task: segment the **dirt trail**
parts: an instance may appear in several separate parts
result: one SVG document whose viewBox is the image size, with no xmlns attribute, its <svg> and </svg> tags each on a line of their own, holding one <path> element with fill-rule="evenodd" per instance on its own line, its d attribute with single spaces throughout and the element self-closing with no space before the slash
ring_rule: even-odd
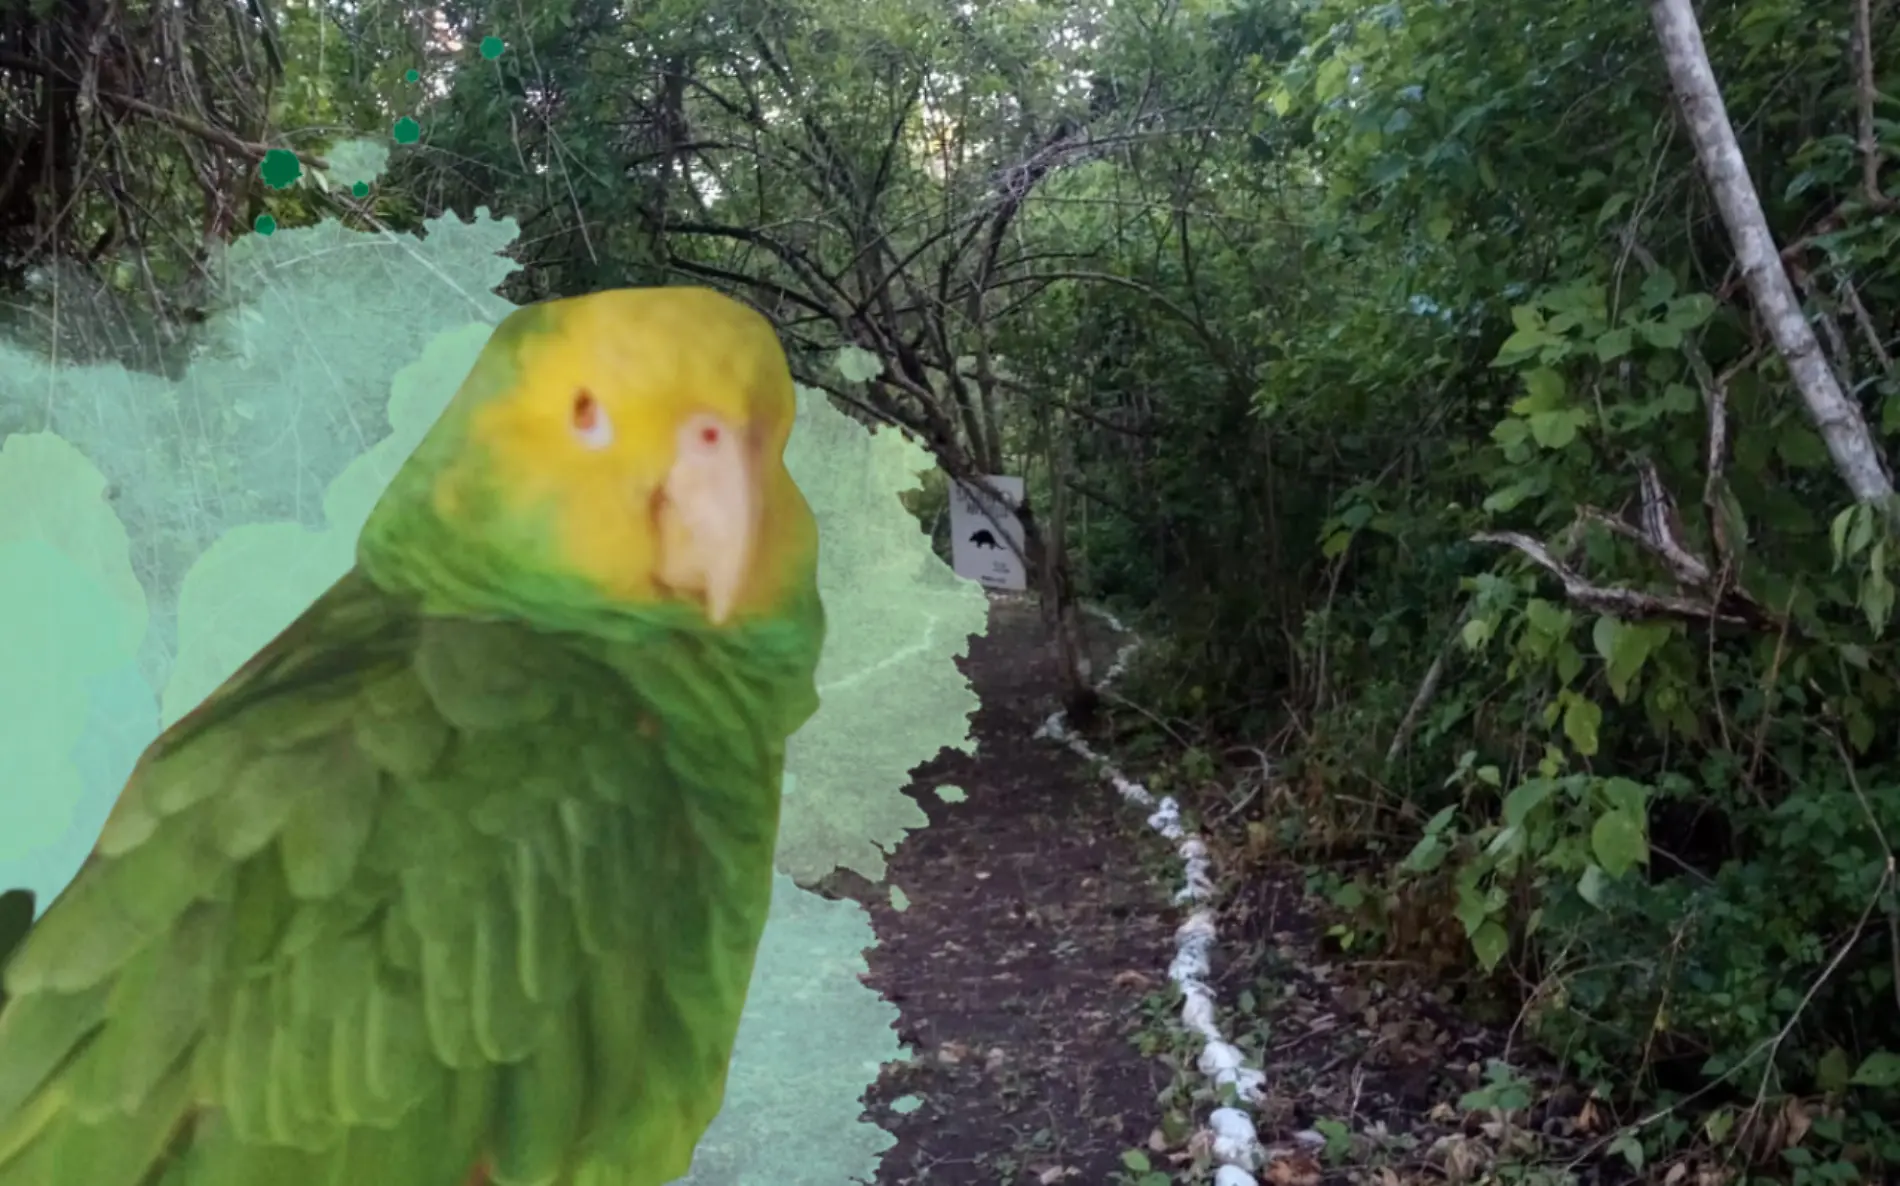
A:
<svg viewBox="0 0 1900 1186">
<path fill-rule="evenodd" d="M 880 941 L 868 954 L 868 983 L 899 1007 L 899 1036 L 915 1057 L 886 1069 L 865 1097 L 866 1115 L 898 1139 L 884 1159 L 874 1186 L 1106 1186 L 1145 1179 L 1125 1172 L 1123 1154 L 1150 1146 L 1174 1072 L 1153 1043 L 1175 1020 L 1181 1003 L 1166 976 L 1182 911 L 1171 899 L 1179 871 L 1169 846 L 1073 753 L 1032 734 L 1058 704 L 1062 684 L 1035 605 L 998 599 L 962 667 L 980 696 L 976 756 L 946 752 L 915 770 L 907 791 L 931 819 L 892 854 L 886 886 L 844 874 L 829 887 L 865 905 Z M 1504 1036 L 1440 1006 L 1427 978 L 1387 977 L 1380 964 L 1328 952 L 1295 868 L 1259 869 L 1222 904 L 1212 983 L 1227 1032 L 1266 1073 L 1266 1095 L 1253 1110 L 1263 1143 L 1287 1152 L 1256 1172 L 1264 1186 L 1399 1186 L 1467 1177 L 1497 1161 L 1495 1141 L 1452 1103 L 1484 1082 L 1483 1063 L 1505 1049 Z M 1580 1101 L 1546 1072 L 1532 1072 L 1537 1148 L 1525 1161 L 1564 1160 L 1585 1135 L 1572 1120 Z M 1121 639 L 1089 620 L 1095 671 L 1106 670 Z M 1157 1170 L 1177 1169 L 1184 1134 L 1149 1155 Z M 1316 1126 L 1328 1132 L 1328 1150 L 1298 1149 L 1289 1139 Z M 1195 1046 L 1177 1050 L 1192 1080 Z M 1192 1121 L 1205 1123 L 1209 1102 L 1192 1106 Z"/>
<path fill-rule="evenodd" d="M 869 983 L 900 1008 L 899 1038 L 920 1057 L 888 1069 L 866 1097 L 869 1114 L 899 1140 L 886 1156 L 876 1186 L 995 1186 L 999 1183 L 1110 1183 L 1124 1150 L 1143 1144 L 1153 1126 L 1166 1069 L 1130 1041 L 1165 982 L 1175 913 L 1151 863 L 1166 850 L 1073 755 L 1031 735 L 1058 703 L 1060 680 L 1035 606 L 997 600 L 988 635 L 975 639 L 962 666 L 982 700 L 973 724 L 977 756 L 947 752 L 916 770 L 908 791 L 929 815 L 931 825 L 911 834 L 892 857 L 888 879 L 908 900 L 900 913 L 884 888 L 856 881 L 846 890 L 869 909 L 880 943 L 869 952 Z M 1104 669 L 1114 639 L 1092 639 Z M 962 801 L 945 801 L 938 788 L 959 788 Z"/>
</svg>

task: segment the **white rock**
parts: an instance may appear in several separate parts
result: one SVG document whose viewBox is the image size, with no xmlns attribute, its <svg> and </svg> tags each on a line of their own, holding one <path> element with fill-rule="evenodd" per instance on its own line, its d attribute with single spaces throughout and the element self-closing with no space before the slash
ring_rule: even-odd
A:
<svg viewBox="0 0 1900 1186">
<path fill-rule="evenodd" d="M 1222 1107 L 1210 1114 L 1208 1126 L 1213 1136 L 1212 1151 L 1216 1160 L 1223 1164 L 1237 1166 L 1252 1171 L 1259 1167 L 1263 1158 L 1263 1151 L 1258 1139 L 1254 1125 L 1245 1113 L 1235 1108 Z"/>
</svg>

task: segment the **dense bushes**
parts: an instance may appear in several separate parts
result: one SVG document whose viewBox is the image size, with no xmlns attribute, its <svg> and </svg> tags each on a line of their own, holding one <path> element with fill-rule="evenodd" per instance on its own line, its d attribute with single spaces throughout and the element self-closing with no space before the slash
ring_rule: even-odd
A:
<svg viewBox="0 0 1900 1186">
<path fill-rule="evenodd" d="M 1251 242 L 1223 248 L 1212 225 L 1186 232 L 1207 276 L 1223 251 L 1272 253 L 1281 281 L 1246 324 L 1257 417 L 1238 429 L 1193 385 L 1174 385 L 1161 469 L 1137 510 L 1099 519 L 1086 544 L 1095 578 L 1205 641 L 1171 653 L 1193 674 L 1150 671 L 1152 693 L 1194 685 L 1209 703 L 1287 705 L 1302 722 L 1294 778 L 1367 864 L 1356 895 L 1371 926 L 1405 898 L 1443 894 L 1480 970 L 1514 970 L 1535 1033 L 1605 1088 L 1664 1093 L 1723 1083 L 1708 1099 L 1847 1093 L 1862 1157 L 1900 1158 L 1900 1136 L 1870 1119 L 1900 1104 L 1900 916 L 1890 843 L 1900 836 L 1900 757 L 1894 738 L 1893 550 L 1871 509 L 1855 509 L 1752 315 L 1680 128 L 1643 11 L 1545 2 L 1534 6 L 1321 4 L 1308 18 L 1311 44 L 1289 63 L 1257 65 L 1261 128 L 1307 128 L 1310 141 L 1243 172 L 1262 193 L 1302 175 L 1315 184 L 1297 246 L 1258 227 Z M 1850 12 L 1753 1 L 1704 7 L 1705 34 L 1760 191 L 1837 373 L 1885 434 L 1900 426 L 1895 349 L 1900 215 L 1865 188 Z M 1126 396 L 1188 345 L 1138 345 L 1092 381 Z M 1107 447 L 1078 451 L 1082 488 L 1119 489 L 1136 480 Z M 1224 520 L 1209 474 L 1272 513 Z M 1900 40 L 1876 38 L 1878 80 L 1900 79 Z M 1881 98 L 1870 127 L 1897 151 L 1896 107 Z M 1214 609 L 1243 588 L 1264 629 Z M 1719 408 L 1722 454 L 1709 470 L 1711 407 Z M 1076 314 L 1088 326 L 1123 315 L 1091 305 Z M 1219 722 L 1258 735 L 1276 716 Z M 1443 677 L 1420 699 L 1420 683 L 1441 656 Z M 1165 474 L 1200 475 L 1182 492 Z"/>
</svg>

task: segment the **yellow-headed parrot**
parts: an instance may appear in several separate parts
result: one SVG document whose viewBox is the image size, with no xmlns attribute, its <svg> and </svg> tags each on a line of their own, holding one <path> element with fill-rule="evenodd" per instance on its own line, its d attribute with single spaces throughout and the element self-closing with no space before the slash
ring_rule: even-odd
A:
<svg viewBox="0 0 1900 1186">
<path fill-rule="evenodd" d="M 703 288 L 617 290 L 523 307 L 503 320 L 455 396 L 366 520 L 353 569 L 141 757 L 84 869 L 34 925 L 5 968 L 6 1007 L 0 1014 L 0 1186 L 657 1186 L 681 1176 L 716 1111 L 770 899 L 785 741 L 818 706 L 814 675 L 826 628 L 816 583 L 817 523 L 782 461 L 796 406 L 786 359 L 766 319 Z"/>
</svg>

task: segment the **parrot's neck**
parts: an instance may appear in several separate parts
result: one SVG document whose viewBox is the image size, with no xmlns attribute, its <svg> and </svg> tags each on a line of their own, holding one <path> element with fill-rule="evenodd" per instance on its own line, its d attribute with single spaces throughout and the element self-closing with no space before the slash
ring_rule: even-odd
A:
<svg viewBox="0 0 1900 1186">
<path fill-rule="evenodd" d="M 384 522 L 376 533 L 366 531 L 358 547 L 358 573 L 372 585 L 415 606 L 422 614 L 518 622 L 544 633 L 566 635 L 611 652 L 631 678 L 653 663 L 714 672 L 732 703 L 721 708 L 755 720 L 781 743 L 817 709 L 817 695 L 813 681 L 825 633 L 824 611 L 815 585 L 809 582 L 773 615 L 746 618 L 715 628 L 697 611 L 681 603 L 627 604 L 607 602 L 590 589 L 538 572 L 497 570 L 495 557 L 479 557 L 456 545 L 433 515 Z"/>
</svg>

